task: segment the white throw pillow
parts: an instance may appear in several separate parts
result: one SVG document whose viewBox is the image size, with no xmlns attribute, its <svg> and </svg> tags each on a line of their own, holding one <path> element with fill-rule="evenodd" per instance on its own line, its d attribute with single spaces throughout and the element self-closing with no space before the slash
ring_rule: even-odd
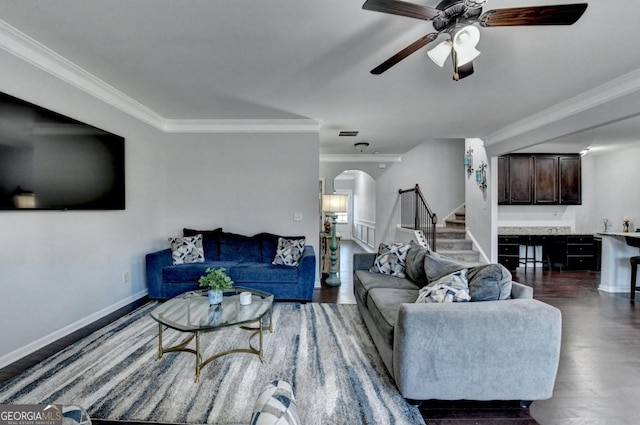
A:
<svg viewBox="0 0 640 425">
<path fill-rule="evenodd" d="M 203 239 L 202 234 L 197 234 L 199 235 L 188 237 L 182 237 L 168 238 L 171 245 L 172 257 L 173 265 L 187 264 L 192 263 L 201 263 L 205 261 L 202 240 Z"/>
<path fill-rule="evenodd" d="M 271 264 L 279 265 L 298 266 L 300 258 L 301 258 L 305 247 L 305 239 L 292 239 L 278 238 L 278 245 L 276 251 L 275 257 Z"/>
<path fill-rule="evenodd" d="M 420 289 L 416 303 L 433 303 L 456 302 L 466 302 L 470 301 L 468 282 L 466 276 L 466 268 L 442 277 L 439 279 Z"/>
<path fill-rule="evenodd" d="M 382 243 L 379 245 L 378 254 L 374 261 L 373 265 L 369 270 L 369 271 L 393 276 L 401 278 L 405 278 L 405 263 L 407 254 L 411 247 L 411 244 L 395 243 Z"/>
</svg>

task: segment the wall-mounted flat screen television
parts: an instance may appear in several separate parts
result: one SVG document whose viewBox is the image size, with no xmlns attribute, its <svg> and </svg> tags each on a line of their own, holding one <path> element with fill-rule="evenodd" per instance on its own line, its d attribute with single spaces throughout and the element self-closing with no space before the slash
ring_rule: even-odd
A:
<svg viewBox="0 0 640 425">
<path fill-rule="evenodd" d="M 123 210 L 125 206 L 124 138 L 0 92 L 0 210 Z"/>
</svg>

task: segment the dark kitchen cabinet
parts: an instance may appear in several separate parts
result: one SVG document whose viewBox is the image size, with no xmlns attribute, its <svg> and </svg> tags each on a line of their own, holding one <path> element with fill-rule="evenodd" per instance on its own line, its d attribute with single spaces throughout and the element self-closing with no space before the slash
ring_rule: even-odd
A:
<svg viewBox="0 0 640 425">
<path fill-rule="evenodd" d="M 553 235 L 499 235 L 498 240 L 498 262 L 511 271 L 515 271 L 520 265 L 520 245 L 525 240 L 542 247 L 544 265 L 553 269 L 565 270 L 600 270 L 599 258 L 600 254 L 600 246 L 592 235 L 573 234 L 569 235 Z"/>
<path fill-rule="evenodd" d="M 560 193 L 560 204 L 567 205 L 581 205 L 581 160 L 580 156 L 576 155 L 574 156 L 559 156 L 559 177 L 560 183 L 559 187 Z"/>
<path fill-rule="evenodd" d="M 510 204 L 531 204 L 533 199 L 532 197 L 533 189 L 532 174 L 533 164 L 531 156 L 510 156 L 508 159 L 508 167 L 509 171 L 508 176 L 508 199 Z"/>
<path fill-rule="evenodd" d="M 508 183 L 506 179 L 505 171 L 508 166 L 507 161 L 507 157 L 501 155 L 498 159 L 498 204 L 508 204 Z"/>
<path fill-rule="evenodd" d="M 578 154 L 513 154 L 503 156 L 498 158 L 498 204 L 503 205 L 581 205 L 581 160 Z"/>
<path fill-rule="evenodd" d="M 558 204 L 558 194 L 559 190 L 558 179 L 558 168 L 559 158 L 556 156 L 544 156 L 538 155 L 533 157 L 534 165 L 534 204 L 538 205 L 551 204 Z"/>
<path fill-rule="evenodd" d="M 572 236 L 567 236 L 566 247 L 567 260 L 566 261 L 567 269 L 574 270 L 597 270 L 596 255 L 596 245 L 593 236 L 579 235 Z"/>
<path fill-rule="evenodd" d="M 520 240 L 519 236 L 499 236 L 498 241 L 498 262 L 511 271 L 515 271 L 519 264 L 519 252 Z"/>
</svg>

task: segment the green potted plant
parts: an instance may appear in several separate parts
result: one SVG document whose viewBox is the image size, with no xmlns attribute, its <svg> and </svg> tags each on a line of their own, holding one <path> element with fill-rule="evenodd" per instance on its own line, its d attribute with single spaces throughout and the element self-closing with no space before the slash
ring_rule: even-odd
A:
<svg viewBox="0 0 640 425">
<path fill-rule="evenodd" d="M 222 294 L 224 290 L 227 290 L 232 288 L 234 282 L 226 273 L 226 268 L 207 268 L 206 271 L 208 273 L 200 277 L 198 282 L 201 287 L 208 287 L 209 289 L 208 294 L 209 304 L 222 304 Z"/>
</svg>

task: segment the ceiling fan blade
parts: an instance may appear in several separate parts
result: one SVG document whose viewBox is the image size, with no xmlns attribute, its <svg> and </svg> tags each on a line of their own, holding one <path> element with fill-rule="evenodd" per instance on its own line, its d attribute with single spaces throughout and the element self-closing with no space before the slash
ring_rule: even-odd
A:
<svg viewBox="0 0 640 425">
<path fill-rule="evenodd" d="M 374 11 L 392 14 L 424 20 L 431 20 L 441 12 L 437 9 L 409 2 L 397 0 L 366 0 L 362 7 L 366 10 Z"/>
<path fill-rule="evenodd" d="M 430 33 L 419 39 L 394 55 L 378 66 L 371 71 L 371 73 L 377 75 L 381 74 L 405 58 L 434 40 L 438 37 L 439 33 Z"/>
<path fill-rule="evenodd" d="M 587 7 L 587 3 L 574 4 L 511 8 L 500 9 L 487 11 L 480 16 L 479 21 L 480 25 L 484 27 L 519 26 L 538 25 L 570 25 L 576 22 L 583 14 Z"/>
</svg>

